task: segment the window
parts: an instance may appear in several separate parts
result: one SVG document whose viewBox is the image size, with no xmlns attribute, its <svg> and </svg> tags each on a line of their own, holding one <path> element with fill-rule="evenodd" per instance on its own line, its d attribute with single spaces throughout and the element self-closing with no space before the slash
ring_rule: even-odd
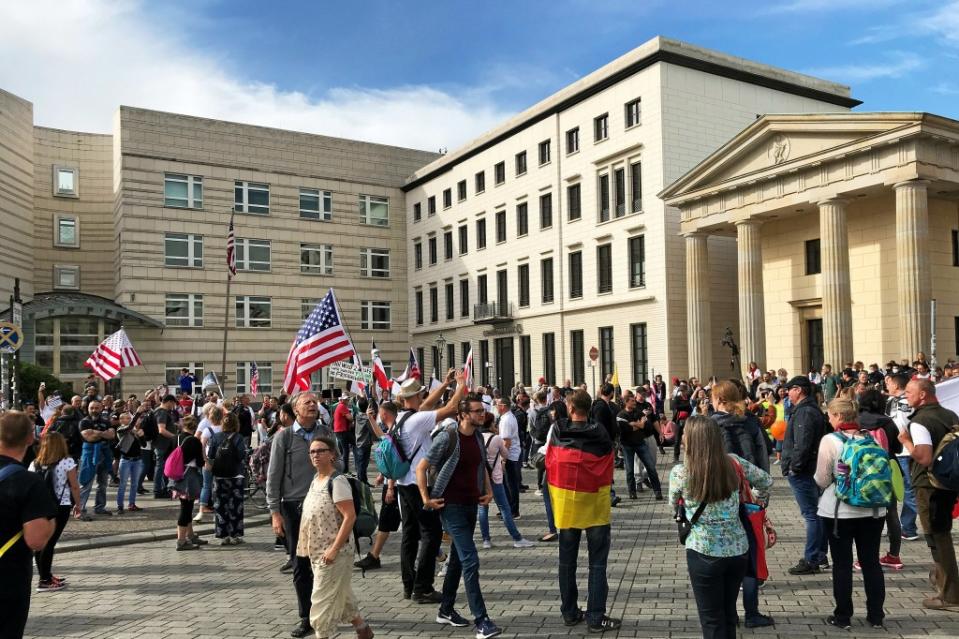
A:
<svg viewBox="0 0 959 639">
<path fill-rule="evenodd" d="M 181 174 L 165 174 L 164 183 L 164 206 L 176 208 L 203 208 L 203 177 Z"/>
<path fill-rule="evenodd" d="M 540 219 L 540 229 L 546 229 L 552 227 L 552 197 L 551 193 L 547 193 L 539 197 Z"/>
<path fill-rule="evenodd" d="M 555 336 L 553 332 L 543 333 L 542 339 L 543 351 L 543 375 L 546 379 L 548 383 L 556 383 L 555 356 Z"/>
<path fill-rule="evenodd" d="M 634 386 L 642 385 L 648 377 L 647 323 L 630 324 L 631 337 L 632 369 L 632 382 Z"/>
<path fill-rule="evenodd" d="M 468 318 L 470 314 L 469 301 L 469 279 L 461 279 L 459 283 L 460 293 L 460 313 L 461 317 Z"/>
<path fill-rule="evenodd" d="M 361 302 L 361 330 L 391 330 L 391 303 L 388 301 L 371 301 L 365 300 Z"/>
<path fill-rule="evenodd" d="M 417 355 L 417 361 L 420 365 L 420 366 L 424 365 L 425 361 L 425 355 L 424 350 L 421 346 L 416 349 Z"/>
<path fill-rule="evenodd" d="M 614 371 L 614 360 L 613 327 L 600 327 L 599 330 L 600 371 L 602 379 L 606 379 L 606 375 L 611 375 Z"/>
<path fill-rule="evenodd" d="M 599 216 L 600 222 L 604 222 L 610 220 L 610 194 L 609 175 L 605 174 L 599 177 L 598 200 L 599 198 Z"/>
<path fill-rule="evenodd" d="M 322 300 L 319 298 L 305 298 L 301 299 L 300 314 L 300 320 L 306 320 L 314 309 Z"/>
<path fill-rule="evenodd" d="M 329 221 L 332 219 L 332 193 L 329 191 L 321 191 L 317 189 L 304 188 L 300 188 L 299 193 L 299 212 L 300 218 L 316 220 Z"/>
<path fill-rule="evenodd" d="M 243 181 L 235 181 L 235 200 L 234 211 L 244 213 L 265 215 L 269 214 L 270 202 L 270 188 L 268 184 L 254 183 Z"/>
<path fill-rule="evenodd" d="M 267 328 L 271 327 L 272 305 L 270 297 L 248 296 L 236 296 L 236 328 Z"/>
<path fill-rule="evenodd" d="M 482 274 L 477 277 L 478 303 L 484 305 L 488 303 L 488 299 L 487 274 Z"/>
<path fill-rule="evenodd" d="M 165 365 L 165 384 L 171 388 L 177 387 L 179 378 L 181 374 L 182 369 L 185 368 L 198 380 L 202 380 L 204 376 L 204 364 L 196 362 L 167 362 Z M 194 385 L 194 390 L 199 390 L 199 382 Z"/>
<path fill-rule="evenodd" d="M 273 385 L 273 366 L 272 362 L 237 362 L 235 370 L 236 372 L 236 393 L 241 395 L 253 392 L 249 385 L 250 369 L 251 364 L 256 363 L 258 374 L 258 394 L 272 394 L 274 390 Z"/>
<path fill-rule="evenodd" d="M 444 256 L 446 261 L 449 261 L 453 259 L 454 252 L 453 243 L 453 235 L 452 230 L 444 231 Z"/>
<path fill-rule="evenodd" d="M 434 236 L 428 238 L 428 243 L 429 263 L 431 266 L 436 264 L 438 260 L 437 240 L 438 239 Z"/>
<path fill-rule="evenodd" d="M 805 241 L 805 271 L 806 275 L 812 275 L 821 273 L 821 262 L 820 239 L 813 239 Z"/>
<path fill-rule="evenodd" d="M 420 270 L 422 267 L 423 260 L 422 243 L 418 241 L 414 243 L 414 266 L 415 270 Z"/>
<path fill-rule="evenodd" d="M 549 163 L 551 159 L 551 140 L 546 140 L 539 143 L 538 148 L 539 163 L 541 166 Z"/>
<path fill-rule="evenodd" d="M 641 123 L 641 100 L 637 99 L 630 102 L 625 105 L 625 122 L 626 128 L 632 127 Z"/>
<path fill-rule="evenodd" d="M 519 307 L 524 308 L 530 306 L 530 276 L 529 265 L 525 263 L 518 266 Z"/>
<path fill-rule="evenodd" d="M 436 200 L 435 196 L 430 196 L 427 200 L 428 216 L 433 216 L 436 212 Z"/>
<path fill-rule="evenodd" d="M 636 213 L 642 211 L 642 166 L 641 162 L 635 162 L 630 165 L 630 182 L 631 212 Z"/>
<path fill-rule="evenodd" d="M 494 180 L 496 185 L 500 185 L 505 183 L 505 162 L 498 162 L 494 167 Z"/>
<path fill-rule="evenodd" d="M 259 271 L 263 272 L 271 270 L 271 244 L 269 240 L 259 240 L 243 238 L 236 239 L 236 263 L 238 271 Z"/>
<path fill-rule="evenodd" d="M 499 308 L 499 312 L 502 314 L 508 307 L 508 276 L 507 271 L 505 269 L 497 271 L 497 300 Z"/>
<path fill-rule="evenodd" d="M 436 286 L 431 286 L 429 290 L 430 304 L 430 320 L 432 324 L 438 322 L 439 311 L 438 310 L 438 290 Z"/>
<path fill-rule="evenodd" d="M 79 242 L 78 219 L 74 216 L 56 214 L 54 218 L 55 229 L 54 246 L 58 247 L 75 248 L 79 248 L 80 244 Z"/>
<path fill-rule="evenodd" d="M 951 234 L 952 238 L 952 266 L 959 266 L 959 230 L 952 230 Z"/>
<path fill-rule="evenodd" d="M 468 250 L 468 227 L 465 225 L 463 225 L 458 228 L 459 254 L 463 255 L 467 254 Z"/>
<path fill-rule="evenodd" d="M 517 237 L 521 237 L 528 234 L 528 205 L 525 201 L 516 206 L 517 233 Z"/>
<path fill-rule="evenodd" d="M 53 193 L 55 196 L 68 197 L 78 197 L 78 170 L 74 168 L 59 166 L 53 166 Z"/>
<path fill-rule="evenodd" d="M 324 275 L 333 275 L 333 249 L 332 245 L 319 244 L 308 244 L 300 243 L 300 269 L 301 273 Z"/>
<path fill-rule="evenodd" d="M 506 236 L 507 232 L 506 227 L 506 210 L 496 211 L 495 218 L 496 230 L 496 242 L 499 243 L 505 242 L 507 238 Z"/>
<path fill-rule="evenodd" d="M 577 127 L 566 131 L 566 155 L 578 152 L 579 148 L 579 127 Z"/>
<path fill-rule="evenodd" d="M 418 202 L 413 204 L 413 222 L 417 222 L 421 220 L 422 210 L 421 204 L 422 203 Z"/>
<path fill-rule="evenodd" d="M 490 367 L 486 365 L 490 361 L 489 352 L 489 344 L 488 340 L 480 340 L 480 352 L 479 365 L 481 372 L 482 385 L 489 386 L 490 382 Z"/>
<path fill-rule="evenodd" d="M 442 193 L 443 199 L 443 205 L 444 209 L 450 208 L 452 205 L 452 192 L 450 188 L 446 188 Z"/>
<path fill-rule="evenodd" d="M 553 258 L 546 258 L 541 260 L 541 283 L 542 303 L 552 303 L 554 299 L 553 264 Z"/>
<path fill-rule="evenodd" d="M 468 356 L 471 349 L 471 342 L 461 342 L 460 345 L 461 357 L 461 361 L 466 362 Z"/>
<path fill-rule="evenodd" d="M 455 344 L 451 343 L 447 343 L 447 367 L 455 368 L 459 366 L 456 362 L 455 351 Z M 436 373 L 440 375 L 444 374 L 444 371 L 441 370 Z"/>
<path fill-rule="evenodd" d="M 416 325 L 422 325 L 424 320 L 423 307 L 423 294 L 422 290 L 416 290 L 415 293 L 415 319 Z"/>
<path fill-rule="evenodd" d="M 389 249 L 375 248 L 362 248 L 360 251 L 360 271 L 362 277 L 385 278 L 390 278 L 390 253 Z"/>
<path fill-rule="evenodd" d="M 645 247 L 644 236 L 639 236 L 629 238 L 628 243 L 629 269 L 629 284 L 630 288 L 645 287 Z"/>
<path fill-rule="evenodd" d="M 480 171 L 475 174 L 475 191 L 477 194 L 485 191 L 485 171 Z"/>
<path fill-rule="evenodd" d="M 486 219 L 479 219 L 476 223 L 477 238 L 476 241 L 477 249 L 484 249 L 486 246 Z"/>
<path fill-rule="evenodd" d="M 79 289 L 79 283 L 80 271 L 79 266 L 54 265 L 54 289 Z"/>
<path fill-rule="evenodd" d="M 525 151 L 517 153 L 515 157 L 515 174 L 518 176 L 525 174 L 527 171 L 527 155 Z"/>
<path fill-rule="evenodd" d="M 521 376 L 520 382 L 524 385 L 532 385 L 531 337 L 527 335 L 521 335 L 519 339 L 520 350 Z"/>
<path fill-rule="evenodd" d="M 457 197 L 459 202 L 465 201 L 467 197 L 467 185 L 466 180 L 460 180 L 457 185 Z"/>
<path fill-rule="evenodd" d="M 570 286 L 569 295 L 571 299 L 577 299 L 583 297 L 582 266 L 582 251 L 576 251 L 569 254 L 569 278 Z"/>
<path fill-rule="evenodd" d="M 608 138 L 608 113 L 597 117 L 594 120 L 594 142 L 598 142 Z"/>
<path fill-rule="evenodd" d="M 615 215 L 617 218 L 625 215 L 626 209 L 625 201 L 626 197 L 625 169 L 618 168 L 614 170 L 615 206 Z"/>
<path fill-rule="evenodd" d="M 203 240 L 202 236 L 190 234 L 165 233 L 164 265 L 170 267 L 182 267 L 203 268 Z"/>
<path fill-rule="evenodd" d="M 610 244 L 597 246 L 597 289 L 600 294 L 612 292 L 612 256 Z"/>
<path fill-rule="evenodd" d="M 585 382 L 585 357 L 584 334 L 583 330 L 574 330 L 570 332 L 571 354 L 571 368 L 572 382 L 574 386 Z"/>
<path fill-rule="evenodd" d="M 193 327 L 203 327 L 203 295 L 197 294 L 167 294 L 165 300 L 165 320 L 166 326 Z"/>
<path fill-rule="evenodd" d="M 361 223 L 365 224 L 385 227 L 389 225 L 389 209 L 388 198 L 368 195 L 360 195 L 358 201 Z"/>
<path fill-rule="evenodd" d="M 571 221 L 577 220 L 581 218 L 581 185 L 577 183 L 567 187 L 568 220 Z"/>
<path fill-rule="evenodd" d="M 454 286 L 452 282 L 447 282 L 444 287 L 445 291 L 446 320 L 453 320 L 455 316 Z"/>
</svg>

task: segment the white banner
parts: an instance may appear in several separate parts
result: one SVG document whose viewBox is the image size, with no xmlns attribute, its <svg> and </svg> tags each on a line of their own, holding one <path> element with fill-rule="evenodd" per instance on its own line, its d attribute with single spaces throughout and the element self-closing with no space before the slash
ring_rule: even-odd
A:
<svg viewBox="0 0 959 639">
<path fill-rule="evenodd" d="M 352 381 L 360 381 L 368 383 L 372 383 L 372 372 L 370 368 L 362 367 L 347 361 L 338 361 L 329 365 L 329 375 L 334 378 Z"/>
</svg>

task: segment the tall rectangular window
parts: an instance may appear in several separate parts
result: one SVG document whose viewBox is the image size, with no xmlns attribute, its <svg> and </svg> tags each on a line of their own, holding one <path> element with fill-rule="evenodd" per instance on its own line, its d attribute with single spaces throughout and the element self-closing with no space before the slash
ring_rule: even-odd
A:
<svg viewBox="0 0 959 639">
<path fill-rule="evenodd" d="M 625 124 L 627 128 L 641 124 L 641 100 L 638 98 L 625 104 Z"/>
<path fill-rule="evenodd" d="M 413 204 L 413 221 L 416 222 L 420 221 L 422 216 L 422 209 L 421 204 L 422 203 L 418 202 Z"/>
<path fill-rule="evenodd" d="M 360 273 L 362 277 L 385 278 L 390 278 L 390 253 L 389 249 L 377 248 L 362 248 L 360 251 Z"/>
<path fill-rule="evenodd" d="M 475 174 L 474 179 L 474 189 L 477 194 L 481 193 L 485 191 L 485 171 L 480 171 Z"/>
<path fill-rule="evenodd" d="M 551 332 L 543 334 L 542 338 L 543 356 L 543 375 L 546 379 L 548 383 L 557 384 L 555 361 L 555 334 Z"/>
<path fill-rule="evenodd" d="M 646 323 L 636 323 L 630 325 L 631 336 L 632 368 L 632 382 L 634 386 L 642 385 L 648 377 L 648 359 L 647 336 L 647 327 Z"/>
<path fill-rule="evenodd" d="M 424 309 L 423 290 L 415 290 L 415 322 L 418 326 L 424 324 Z"/>
<path fill-rule="evenodd" d="M 528 234 L 528 205 L 525 201 L 516 206 L 516 215 L 517 237 L 521 237 Z"/>
<path fill-rule="evenodd" d="M 467 254 L 468 250 L 468 228 L 465 224 L 458 227 L 459 254 L 463 255 Z"/>
<path fill-rule="evenodd" d="M 361 330 L 391 330 L 391 303 L 388 301 L 373 301 L 365 300 L 361 302 Z"/>
<path fill-rule="evenodd" d="M 612 278 L 612 248 L 610 244 L 597 246 L 596 260 L 597 258 L 597 289 L 599 294 L 611 292 L 613 287 Z"/>
<path fill-rule="evenodd" d="M 569 221 L 577 220 L 581 218 L 581 185 L 578 183 L 567 187 L 567 196 L 568 218 Z"/>
<path fill-rule="evenodd" d="M 436 213 L 436 200 L 435 196 L 430 196 L 427 200 L 427 208 L 428 216 L 434 216 Z"/>
<path fill-rule="evenodd" d="M 454 252 L 453 241 L 453 235 L 452 230 L 448 230 L 444 232 L 444 257 L 447 262 L 453 259 Z"/>
<path fill-rule="evenodd" d="M 467 319 L 470 315 L 470 304 L 469 283 L 469 279 L 461 279 L 459 283 L 460 293 L 460 316 Z"/>
<path fill-rule="evenodd" d="M 428 245 L 429 265 L 435 265 L 438 261 L 437 238 L 434 236 L 428 238 Z"/>
<path fill-rule="evenodd" d="M 333 246 L 328 244 L 312 244 L 300 243 L 300 272 L 305 274 L 322 275 L 333 275 Z"/>
<path fill-rule="evenodd" d="M 490 367 L 486 364 L 490 362 L 489 349 L 489 344 L 488 340 L 481 340 L 480 342 L 479 365 L 481 373 L 482 385 L 489 386 L 490 382 Z"/>
<path fill-rule="evenodd" d="M 641 287 L 645 286 L 645 247 L 644 236 L 640 235 L 635 237 L 629 238 L 628 243 L 629 271 L 629 284 L 631 288 Z"/>
<path fill-rule="evenodd" d="M 625 169 L 621 168 L 614 169 L 615 203 L 615 215 L 617 218 L 625 215 L 626 211 L 626 196 Z"/>
<path fill-rule="evenodd" d="M 454 286 L 452 282 L 447 282 L 444 286 L 445 298 L 446 320 L 453 320 L 455 315 Z"/>
<path fill-rule="evenodd" d="M 551 303 L 554 299 L 553 262 L 553 258 L 545 258 L 541 260 L 541 290 L 543 303 Z"/>
<path fill-rule="evenodd" d="M 597 142 L 607 139 L 609 134 L 608 127 L 608 113 L 594 118 L 594 141 Z"/>
<path fill-rule="evenodd" d="M 203 327 L 203 294 L 175 294 L 166 294 L 166 303 L 165 322 L 166 326 Z"/>
<path fill-rule="evenodd" d="M 515 174 L 518 176 L 525 174 L 527 171 L 527 155 L 525 150 L 521 152 L 516 154 L 515 159 Z"/>
<path fill-rule="evenodd" d="M 495 222 L 496 242 L 498 243 L 505 242 L 507 238 L 506 217 L 506 210 L 496 211 L 495 218 Z"/>
<path fill-rule="evenodd" d="M 806 275 L 821 274 L 821 255 L 820 238 L 805 241 L 805 271 Z"/>
<path fill-rule="evenodd" d="M 521 373 L 521 383 L 527 386 L 532 385 L 532 366 L 531 343 L 531 337 L 528 335 L 521 335 L 519 339 L 520 351 Z"/>
<path fill-rule="evenodd" d="M 478 303 L 484 305 L 488 303 L 488 278 L 486 274 L 482 274 L 477 276 L 477 289 Z"/>
<path fill-rule="evenodd" d="M 236 239 L 236 262 L 237 270 L 242 271 L 258 271 L 265 272 L 271 270 L 271 242 L 268 240 L 259 240 L 243 238 Z"/>
<path fill-rule="evenodd" d="M 462 180 L 457 183 L 457 200 L 461 202 L 467 199 L 467 184 L 466 180 Z"/>
<path fill-rule="evenodd" d="M 635 162 L 630 165 L 630 186 L 631 212 L 636 213 L 642 211 L 642 166 L 641 162 Z"/>
<path fill-rule="evenodd" d="M 164 206 L 174 208 L 203 208 L 203 176 L 197 176 L 181 174 L 164 174 Z"/>
<path fill-rule="evenodd" d="M 604 222 L 610 220 L 610 177 L 607 173 L 599 176 L 598 193 L 598 198 L 599 218 L 600 222 Z"/>
<path fill-rule="evenodd" d="M 55 225 L 54 246 L 60 247 L 79 248 L 80 245 L 77 216 L 57 214 L 54 217 Z"/>
<path fill-rule="evenodd" d="M 484 249 L 486 246 L 486 222 L 485 218 L 476 221 L 476 230 L 477 236 L 476 241 L 477 249 Z"/>
<path fill-rule="evenodd" d="M 606 379 L 606 376 L 612 374 L 614 370 L 614 356 L 613 327 L 599 327 L 599 336 L 600 366 L 602 379 Z"/>
<path fill-rule="evenodd" d="M 237 328 L 267 328 L 271 327 L 272 321 L 272 305 L 270 297 L 250 296 L 236 296 L 236 305 L 235 324 Z"/>
<path fill-rule="evenodd" d="M 452 205 L 452 192 L 450 188 L 446 188 L 448 189 L 443 190 L 442 197 L 443 195 L 443 205 L 444 209 L 450 208 Z"/>
<path fill-rule="evenodd" d="M 529 263 L 523 263 L 518 266 L 519 307 L 524 308 L 530 306 L 530 284 L 529 280 L 530 278 Z"/>
<path fill-rule="evenodd" d="M 583 294 L 582 265 L 582 251 L 574 251 L 569 254 L 569 295 L 571 299 L 575 299 L 582 298 Z"/>
<path fill-rule="evenodd" d="M 547 229 L 552 227 L 552 193 L 547 193 L 540 196 L 539 200 L 540 216 L 540 229 Z"/>
<path fill-rule="evenodd" d="M 471 342 L 460 342 L 460 351 L 461 353 L 460 362 L 465 363 L 469 355 L 471 348 Z"/>
<path fill-rule="evenodd" d="M 952 266 L 959 266 L 959 230 L 951 230 L 952 244 Z"/>
<path fill-rule="evenodd" d="M 541 142 L 540 142 L 538 147 L 539 163 L 540 165 L 544 165 L 550 162 L 551 158 L 551 140 L 546 140 Z"/>
<path fill-rule="evenodd" d="M 300 188 L 299 193 L 299 212 L 300 218 L 305 219 L 328 221 L 332 220 L 332 193 L 329 191 L 321 191 L 317 189 L 307 188 Z M 414 206 L 414 219 L 419 221 L 419 203 Z"/>
<path fill-rule="evenodd" d="M 566 151 L 567 155 L 577 152 L 579 149 L 579 127 L 577 127 L 566 131 Z"/>
<path fill-rule="evenodd" d="M 456 360 L 456 349 L 454 343 L 447 343 L 447 362 L 446 366 L 454 368 L 458 367 Z M 442 375 L 445 371 L 438 371 L 437 375 Z"/>
<path fill-rule="evenodd" d="M 389 225 L 389 203 L 388 198 L 369 195 L 359 195 L 358 200 L 358 206 L 360 217 L 360 222 L 367 225 L 382 226 L 384 227 Z"/>
<path fill-rule="evenodd" d="M 164 240 L 165 249 L 164 258 L 164 265 L 170 267 L 180 267 L 203 268 L 203 237 L 199 235 L 175 233 L 166 233 Z"/>
<path fill-rule="evenodd" d="M 414 266 L 415 270 L 420 270 L 423 265 L 423 258 L 422 243 L 417 240 L 414 244 Z"/>
<path fill-rule="evenodd" d="M 497 300 L 500 314 L 504 313 L 508 307 L 508 272 L 505 269 L 497 271 Z"/>
<path fill-rule="evenodd" d="M 496 185 L 500 185 L 505 183 L 505 162 L 498 162 L 494 167 L 494 181 Z"/>
<path fill-rule="evenodd" d="M 234 208 L 235 212 L 264 215 L 269 214 L 270 202 L 270 188 L 268 184 L 256 183 L 244 181 L 235 181 L 235 201 Z"/>
<path fill-rule="evenodd" d="M 574 386 L 585 382 L 585 353 L 584 334 L 583 330 L 574 330 L 570 332 L 571 356 L 571 368 L 572 382 Z"/>
</svg>

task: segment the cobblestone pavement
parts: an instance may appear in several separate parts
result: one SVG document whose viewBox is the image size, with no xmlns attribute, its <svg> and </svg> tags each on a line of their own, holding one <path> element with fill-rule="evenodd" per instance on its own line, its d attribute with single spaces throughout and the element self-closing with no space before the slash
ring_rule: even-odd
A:
<svg viewBox="0 0 959 639">
<path fill-rule="evenodd" d="M 249 529 L 246 546 L 221 548 L 211 544 L 196 552 L 176 553 L 170 541 L 68 553 L 55 560 L 54 573 L 69 577 L 69 587 L 57 593 L 34 593 L 27 637 L 139 638 L 186 637 L 201 639 L 240 637 L 286 637 L 297 620 L 290 576 L 277 571 L 284 557 L 272 549 L 273 538 L 267 526 Z M 857 612 L 851 634 L 825 626 L 822 620 L 832 609 L 830 576 L 791 577 L 785 570 L 799 558 L 804 538 L 804 526 L 786 485 L 774 467 L 776 480 L 771 511 L 780 539 L 770 556 L 771 578 L 760 595 L 761 609 L 776 618 L 776 628 L 742 631 L 745 637 L 959 637 L 959 614 L 922 610 L 920 601 L 931 594 L 926 579 L 928 552 L 923 542 L 903 542 L 904 571 L 886 574 L 888 631 L 875 631 L 864 626 L 864 598 L 859 580 L 854 598 Z M 612 615 L 625 619 L 619 637 L 700 637 L 695 605 L 688 583 L 685 561 L 666 502 L 655 502 L 648 491 L 614 511 L 613 540 L 609 566 L 609 608 Z M 556 581 L 557 545 L 544 543 L 528 550 L 513 550 L 501 522 L 491 519 L 495 549 L 481 551 L 481 581 L 491 617 L 505 629 L 504 637 L 561 637 L 585 635 L 585 627 L 566 628 L 561 621 Z M 353 585 L 363 611 L 379 637 L 402 638 L 472 637 L 471 628 L 455 629 L 434 624 L 436 609 L 402 600 L 397 555 L 399 534 L 390 539 L 383 556 L 383 569 L 353 576 Z M 531 539 L 545 532 L 542 502 L 531 492 L 524 495 L 520 530 Z M 581 556 L 581 595 L 585 595 L 585 544 Z M 461 590 L 457 608 L 468 616 L 465 597 Z M 622 471 L 617 470 L 617 485 L 624 486 Z M 533 484 L 533 471 L 526 471 L 526 482 Z M 340 636 L 353 637 L 346 628 Z M 664 478 L 667 466 L 660 466 Z"/>
</svg>

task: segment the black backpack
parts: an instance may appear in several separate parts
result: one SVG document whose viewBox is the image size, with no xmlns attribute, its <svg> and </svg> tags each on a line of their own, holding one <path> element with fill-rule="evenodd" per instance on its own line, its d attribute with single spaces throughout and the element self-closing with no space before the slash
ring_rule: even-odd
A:
<svg viewBox="0 0 959 639">
<path fill-rule="evenodd" d="M 141 417 L 139 421 L 139 427 L 143 430 L 144 434 L 143 439 L 147 442 L 153 442 L 159 437 L 158 424 L 154 411 L 148 410 L 141 414 Z"/>
<path fill-rule="evenodd" d="M 543 407 L 536 410 L 533 426 L 532 433 L 533 438 L 538 442 L 545 442 L 548 435 L 551 424 L 548 407 Z"/>
<path fill-rule="evenodd" d="M 930 469 L 932 483 L 935 487 L 951 491 L 959 491 L 959 429 L 955 429 L 944 436 L 935 450 L 932 465 Z"/>
<path fill-rule="evenodd" d="M 518 431 L 522 439 L 525 436 L 528 428 L 528 415 L 520 406 L 514 406 L 511 411 L 517 421 Z"/>
<path fill-rule="evenodd" d="M 239 424 L 239 435 L 246 437 L 251 437 L 253 430 L 253 426 L 252 417 L 249 409 L 242 405 L 238 405 L 233 408 L 233 414 L 237 417 Z"/>
<path fill-rule="evenodd" d="M 63 435 L 67 442 L 69 452 L 72 457 L 79 458 L 82 451 L 83 440 L 79 428 L 80 419 L 76 414 L 68 417 L 64 416 L 59 417 L 53 424 L 50 430 Z"/>
<path fill-rule="evenodd" d="M 234 477 L 236 474 L 236 469 L 239 464 L 239 458 L 234 441 L 234 434 L 230 433 L 219 445 L 212 463 L 212 476 L 221 478 Z"/>
<path fill-rule="evenodd" d="M 58 494 L 56 490 L 56 470 L 57 464 L 43 466 L 37 465 L 36 473 L 42 477 L 44 483 L 55 502 L 58 508 L 61 504 L 62 493 Z M 64 491 L 69 490 L 69 482 L 65 482 Z"/>
</svg>

